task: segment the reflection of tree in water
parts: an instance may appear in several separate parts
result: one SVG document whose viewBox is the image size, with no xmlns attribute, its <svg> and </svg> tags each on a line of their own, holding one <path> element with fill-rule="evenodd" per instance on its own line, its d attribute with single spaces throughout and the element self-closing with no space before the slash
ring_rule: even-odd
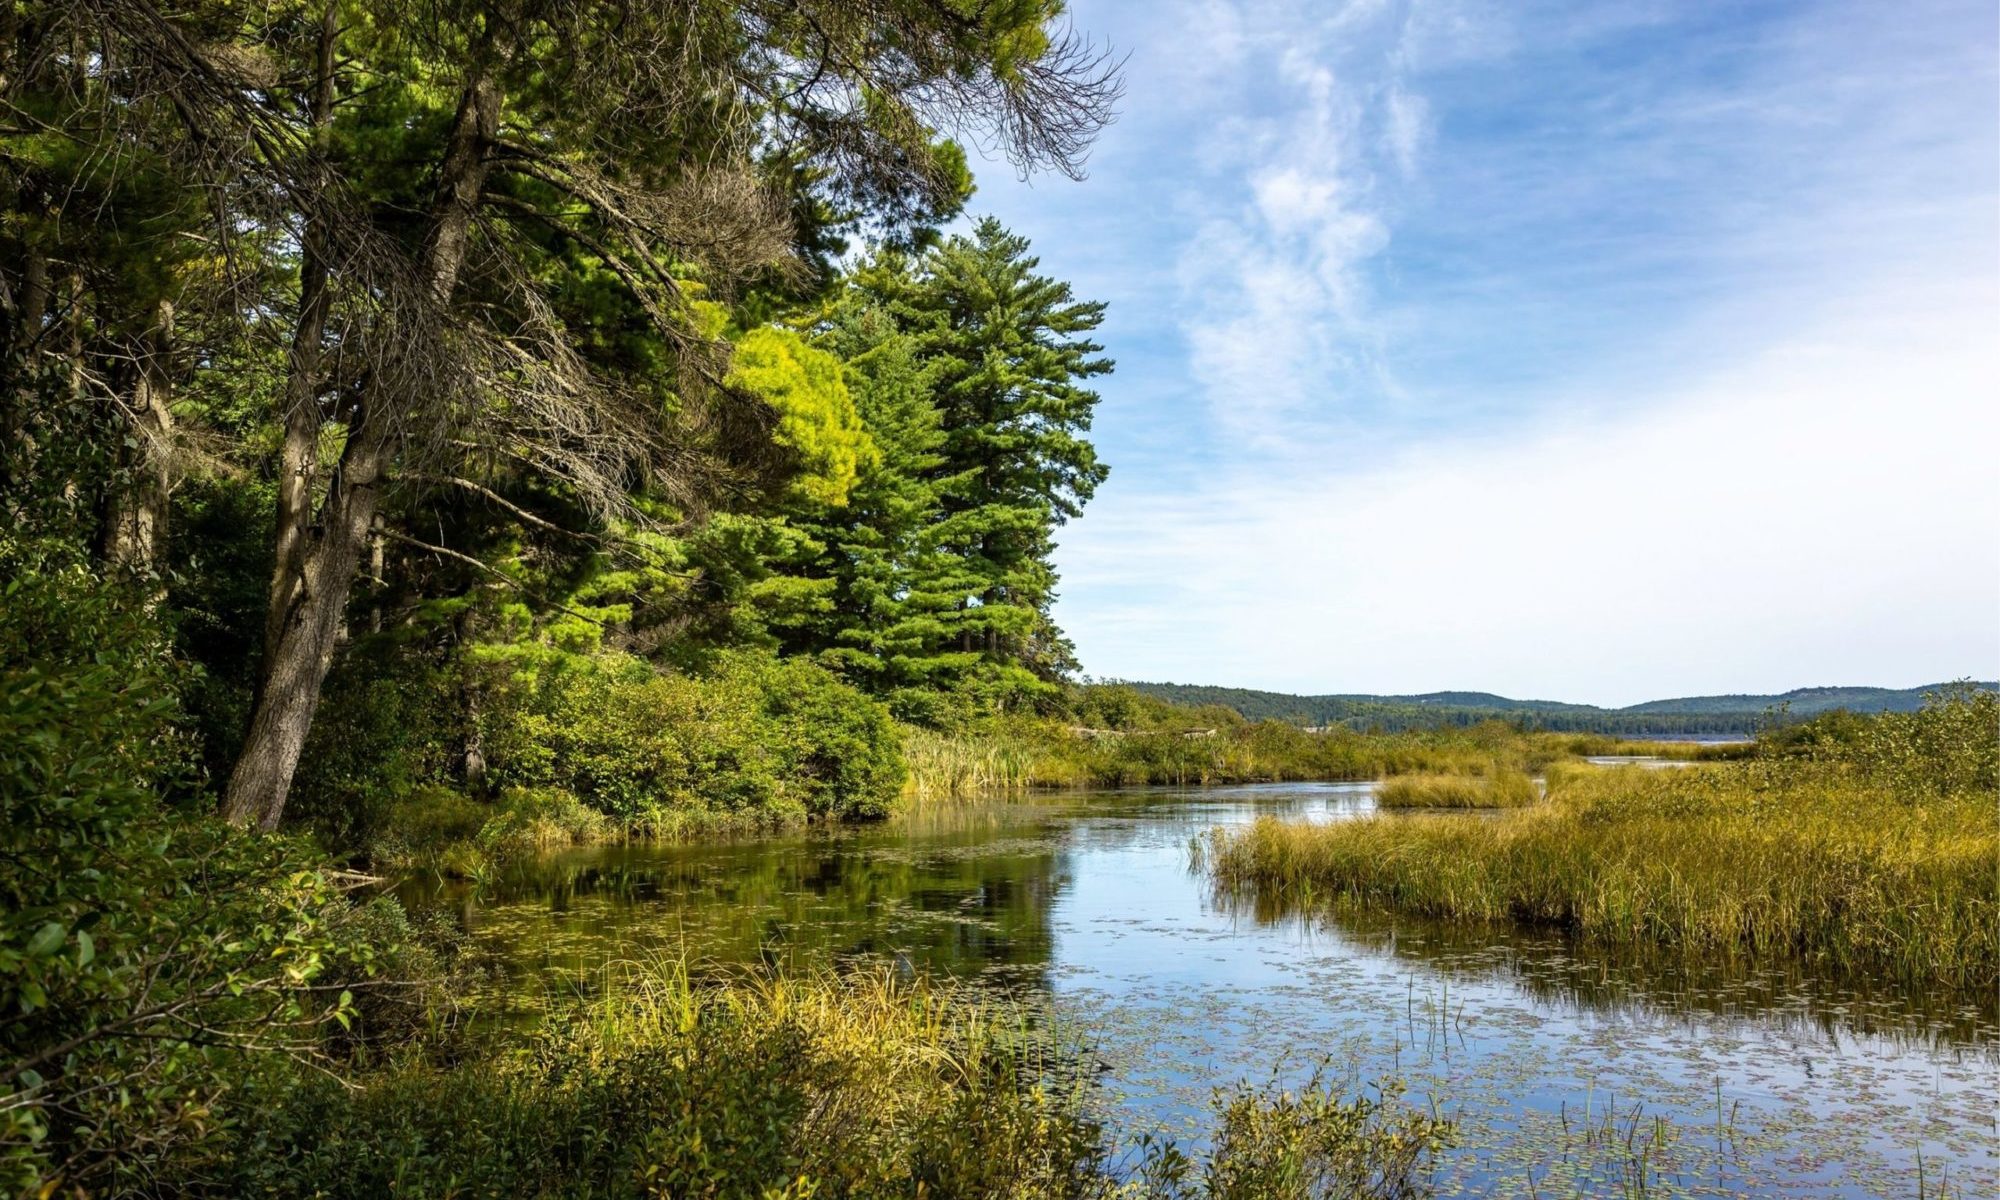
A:
<svg viewBox="0 0 2000 1200">
<path fill-rule="evenodd" d="M 405 886 L 405 901 L 428 907 L 454 906 L 467 929 L 526 977 L 585 976 L 618 959 L 682 956 L 692 964 L 789 968 L 889 966 L 903 974 L 986 978 L 1001 986 L 1046 991 L 1052 948 L 1050 910 L 1069 877 L 1060 838 L 1033 826 L 1015 837 L 996 837 L 990 828 L 913 837 L 907 831 L 873 830 L 866 833 L 689 846 L 612 847 L 555 857 L 521 867 L 479 889 L 432 884 Z"/>
<path fill-rule="evenodd" d="M 1302 907 L 1285 899 L 1216 890 L 1212 900 L 1223 912 L 1266 926 L 1292 926 L 1306 939 L 1327 938 L 1368 954 L 1387 955 L 1442 983 L 1505 980 L 1537 1003 L 1659 1020 L 1747 1019 L 1836 1046 L 1853 1036 L 1881 1037 L 1901 1046 L 1967 1050 L 2000 1059 L 2000 1000 L 1991 989 L 1912 989 L 1887 980 L 1781 955 L 1760 961 L 1724 960 L 1669 949 L 1584 945 L 1556 931 L 1438 921 L 1342 900 Z"/>
</svg>

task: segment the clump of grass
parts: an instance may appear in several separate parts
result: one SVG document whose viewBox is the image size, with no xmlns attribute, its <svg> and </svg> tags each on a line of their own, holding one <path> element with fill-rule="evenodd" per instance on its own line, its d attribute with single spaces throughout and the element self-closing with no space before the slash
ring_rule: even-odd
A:
<svg viewBox="0 0 2000 1200">
<path fill-rule="evenodd" d="M 1424 814 L 1314 826 L 1265 820 L 1239 831 L 1214 833 L 1206 857 L 1218 885 L 1279 904 L 1300 895 L 1339 896 L 1448 919 L 1525 922 L 1560 927 L 1601 943 L 1675 948 L 1708 956 L 1804 955 L 1846 968 L 1886 971 L 1908 981 L 1991 988 L 2000 977 L 2000 906 L 1994 864 L 2000 860 L 2000 821 L 1990 791 L 1898 789 L 1867 769 L 1844 763 L 1765 761 L 1666 772 L 1571 768 L 1551 773 L 1549 802 L 1482 821 Z"/>
<path fill-rule="evenodd" d="M 901 731 L 904 759 L 908 769 L 904 790 L 905 798 L 921 804 L 1001 793 L 1048 785 L 1048 772 L 1035 770 L 1041 756 L 1036 740 L 1025 737 L 1017 730 L 995 730 L 979 735 L 960 735 L 906 725 Z"/>
<path fill-rule="evenodd" d="M 1516 808 L 1534 804 L 1540 798 L 1535 784 L 1525 773 L 1517 771 L 1497 771 L 1488 775 L 1425 773 L 1390 777 L 1377 787 L 1375 796 L 1378 807 L 1389 809 L 1429 808 L 1489 809 Z"/>
<path fill-rule="evenodd" d="M 504 860 L 571 846 L 595 844 L 618 837 L 617 826 L 608 816 L 584 803 L 569 791 L 547 788 L 517 788 L 504 791 L 476 835 L 476 843 L 492 860 Z"/>
</svg>

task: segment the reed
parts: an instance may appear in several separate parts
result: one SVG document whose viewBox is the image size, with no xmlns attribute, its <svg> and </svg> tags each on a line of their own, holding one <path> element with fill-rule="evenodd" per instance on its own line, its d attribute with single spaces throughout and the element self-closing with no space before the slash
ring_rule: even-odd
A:
<svg viewBox="0 0 2000 1200">
<path fill-rule="evenodd" d="M 1533 781 L 1522 771 L 1498 770 L 1485 775 L 1428 773 L 1392 776 L 1377 787 L 1375 797 L 1378 807 L 1386 809 L 1423 809 L 1428 808 L 1495 809 L 1524 807 L 1538 802 L 1539 792 Z"/>
<path fill-rule="evenodd" d="M 1989 988 L 2000 980 L 2000 911 L 1994 863 L 2000 862 L 2000 820 L 1989 792 L 1906 790 L 1842 763 L 1752 762 L 1667 771 L 1566 766 L 1550 773 L 1549 802 L 1474 822 L 1447 814 L 1386 817 L 1315 826 L 1271 820 L 1212 834 L 1205 858 L 1219 887 L 1276 906 L 1312 895 L 1378 903 L 1433 917 L 1473 921 L 1520 921 L 1557 927 L 1605 944 L 1663 946 L 1707 956 L 1805 955 L 1845 968 L 1887 972 L 1905 981 Z"/>
</svg>

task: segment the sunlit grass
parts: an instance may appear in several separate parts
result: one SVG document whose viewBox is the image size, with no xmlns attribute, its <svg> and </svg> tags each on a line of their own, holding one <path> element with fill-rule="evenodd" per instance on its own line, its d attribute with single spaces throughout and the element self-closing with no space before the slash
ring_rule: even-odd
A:
<svg viewBox="0 0 2000 1200">
<path fill-rule="evenodd" d="M 1497 771 L 1485 775 L 1428 773 L 1394 776 L 1382 782 L 1375 791 L 1377 807 L 1393 809 L 1420 808 L 1497 809 L 1522 807 L 1535 803 L 1539 797 L 1537 787 L 1526 774 L 1518 771 Z"/>
<path fill-rule="evenodd" d="M 1318 1076 L 1301 1090 L 1241 1087 L 1215 1095 L 1219 1127 L 1214 1149 L 1193 1156 L 1164 1140 L 1123 1150 L 1091 1111 L 1092 1061 L 1037 1009 L 960 986 L 899 979 L 889 973 L 773 975 L 740 971 L 700 975 L 680 961 L 617 964 L 587 982 L 591 991 L 524 1039 L 467 1059 L 400 1062 L 349 1087 L 329 1080 L 287 1085 L 245 1115 L 234 1131 L 250 1146 L 283 1145 L 285 1153 L 235 1156 L 223 1193 L 339 1199 L 407 1194 L 459 1196 L 737 1196 L 792 1200 L 832 1196 L 971 1196 L 1095 1200 L 1197 1200 L 1202 1196 L 1294 1200 L 1333 1195 L 1417 1196 L 1431 1157 L 1451 1143 L 1452 1122 L 1401 1103 L 1395 1083 L 1353 1098 Z"/>
<path fill-rule="evenodd" d="M 1992 796 L 1983 793 L 1911 794 L 1877 783 L 1839 763 L 1760 762 L 1672 771 L 1568 767 L 1550 772 L 1549 802 L 1476 821 L 1441 813 L 1311 825 L 1269 820 L 1213 835 L 1205 857 L 1219 885 L 1274 903 L 1306 896 L 1340 896 L 1447 919 L 1524 922 L 1559 927 L 1603 943 L 1667 946 L 1712 956 L 1803 955 L 1846 968 L 1883 970 L 1907 980 L 1990 987 L 2000 976 L 2000 902 L 1995 902 L 2000 823 Z"/>
</svg>

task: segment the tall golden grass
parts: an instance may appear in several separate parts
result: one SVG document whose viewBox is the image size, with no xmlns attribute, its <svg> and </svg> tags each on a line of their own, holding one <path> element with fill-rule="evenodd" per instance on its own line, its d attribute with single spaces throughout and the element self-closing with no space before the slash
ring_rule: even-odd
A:
<svg viewBox="0 0 2000 1200">
<path fill-rule="evenodd" d="M 1342 730 L 1311 732 L 1276 722 L 1226 724 L 1210 730 L 1139 729 L 1087 736 L 1049 719 L 1012 718 L 992 721 L 965 732 L 948 733 L 915 727 L 903 728 L 904 755 L 909 770 L 903 798 L 919 806 L 1016 790 L 1143 785 L 1202 785 L 1303 780 L 1359 780 L 1418 774 L 1495 778 L 1517 776 L 1584 754 L 1613 753 L 1630 745 L 1595 735 L 1523 733 L 1495 722 L 1472 728 L 1377 734 Z M 1693 746 L 1661 746 L 1663 755 L 1693 755 Z"/>
<path fill-rule="evenodd" d="M 1718 956 L 1803 955 L 1844 968 L 1889 972 L 1907 981 L 1990 987 L 2000 980 L 2000 899 L 1996 898 L 2000 821 L 1992 794 L 1982 790 L 1931 791 L 1899 789 L 1847 764 L 1781 761 L 1709 766 L 1672 771 L 1564 766 L 1550 772 L 1548 802 L 1476 822 L 1445 814 L 1374 818 L 1317 827 L 1274 820 L 1212 835 L 1205 856 L 1218 886 L 1276 903 L 1313 896 L 1342 896 L 1442 918 L 1482 921 L 1516 920 L 1563 928 L 1602 943 L 1663 946 Z"/>
<path fill-rule="evenodd" d="M 1389 809 L 1424 808 L 1496 809 L 1523 807 L 1537 802 L 1540 794 L 1533 781 L 1522 771 L 1500 770 L 1483 775 L 1428 773 L 1392 776 L 1377 787 L 1375 796 L 1378 807 Z"/>
</svg>

